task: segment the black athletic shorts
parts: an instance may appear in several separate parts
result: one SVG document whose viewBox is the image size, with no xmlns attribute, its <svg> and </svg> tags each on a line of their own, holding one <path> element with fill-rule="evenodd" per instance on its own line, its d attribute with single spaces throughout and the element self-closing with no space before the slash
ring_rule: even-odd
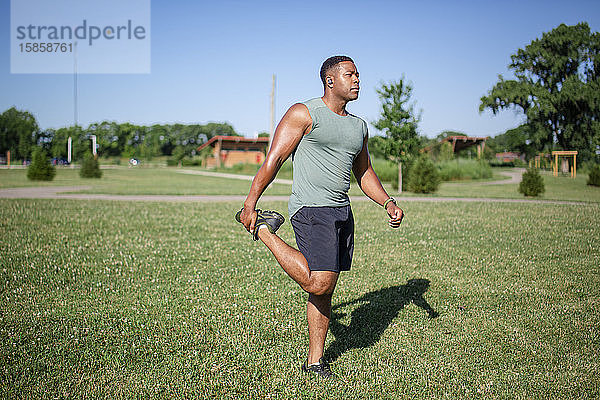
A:
<svg viewBox="0 0 600 400">
<path fill-rule="evenodd" d="M 354 244 L 354 222 L 351 207 L 349 205 L 340 207 L 303 207 L 292 216 L 291 221 L 299 250 L 306 257 L 310 271 L 330 271 L 337 272 L 350 270 L 352 260 Z"/>
</svg>

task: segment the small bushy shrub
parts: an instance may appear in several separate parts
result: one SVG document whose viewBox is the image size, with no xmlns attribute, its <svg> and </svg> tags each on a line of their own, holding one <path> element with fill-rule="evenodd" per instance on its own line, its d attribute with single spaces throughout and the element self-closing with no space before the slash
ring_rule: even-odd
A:
<svg viewBox="0 0 600 400">
<path fill-rule="evenodd" d="M 596 165 L 590 167 L 587 184 L 593 186 L 600 186 L 600 164 L 596 164 Z"/>
<path fill-rule="evenodd" d="M 103 172 L 100 170 L 98 162 L 91 152 L 88 152 L 84 157 L 80 171 L 80 177 L 85 178 L 101 178 Z"/>
<path fill-rule="evenodd" d="M 32 180 L 47 181 L 51 181 L 55 177 L 56 171 L 55 167 L 51 164 L 44 150 L 38 147 L 34 151 L 32 157 L 32 161 L 27 170 L 27 175 L 28 179 Z"/>
<path fill-rule="evenodd" d="M 441 179 L 438 170 L 428 156 L 424 155 L 419 157 L 411 168 L 410 175 L 408 181 L 408 190 L 415 193 L 432 193 L 436 191 L 439 186 Z"/>
<path fill-rule="evenodd" d="M 541 194 L 545 191 L 545 188 L 542 176 L 539 173 L 537 169 L 533 168 L 529 168 L 524 172 L 522 176 L 522 180 L 519 185 L 518 191 L 526 196 L 537 196 Z"/>
<path fill-rule="evenodd" d="M 442 181 L 468 180 L 479 179 L 486 179 L 492 177 L 492 171 L 488 161 L 482 161 L 459 159 L 438 163 L 437 166 Z"/>
<path fill-rule="evenodd" d="M 202 164 L 202 160 L 198 158 L 185 158 L 181 160 L 182 166 L 186 167 L 191 166 L 201 166 Z"/>
</svg>

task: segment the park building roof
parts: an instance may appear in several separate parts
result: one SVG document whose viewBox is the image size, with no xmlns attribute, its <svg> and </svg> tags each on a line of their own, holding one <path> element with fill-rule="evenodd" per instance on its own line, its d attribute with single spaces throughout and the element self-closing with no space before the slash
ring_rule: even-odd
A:
<svg viewBox="0 0 600 400">
<path fill-rule="evenodd" d="M 198 147 L 197 151 L 200 151 L 206 147 L 210 146 L 215 147 L 218 143 L 223 150 L 240 149 L 249 149 L 249 148 L 261 150 L 261 151 L 266 149 L 268 145 L 269 137 L 248 138 L 240 136 L 227 136 L 219 135 L 213 137 L 205 143 Z"/>
</svg>

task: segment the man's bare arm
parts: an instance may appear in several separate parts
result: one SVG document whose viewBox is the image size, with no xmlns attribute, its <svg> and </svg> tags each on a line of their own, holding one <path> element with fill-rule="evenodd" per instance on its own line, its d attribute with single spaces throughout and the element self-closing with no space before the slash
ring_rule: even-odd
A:
<svg viewBox="0 0 600 400">
<path fill-rule="evenodd" d="M 368 150 L 368 138 L 365 138 L 362 149 L 356 158 L 353 165 L 353 171 L 359 186 L 365 194 L 379 205 L 383 205 L 386 200 L 390 197 L 383 187 L 380 181 L 372 167 Z M 395 229 L 399 226 L 403 217 L 403 211 L 391 201 L 387 203 L 386 210 L 390 218 L 389 225 Z"/>
<path fill-rule="evenodd" d="M 272 182 L 280 168 L 285 161 L 295 149 L 305 133 L 309 132 L 312 125 L 312 120 L 306 106 L 298 103 L 292 106 L 286 113 L 278 125 L 274 135 L 270 149 L 263 164 L 254 178 L 248 195 L 244 203 L 244 210 L 241 216 L 241 220 L 246 229 L 252 232 L 256 221 L 256 216 L 255 207 L 260 197 L 269 184 Z"/>
</svg>

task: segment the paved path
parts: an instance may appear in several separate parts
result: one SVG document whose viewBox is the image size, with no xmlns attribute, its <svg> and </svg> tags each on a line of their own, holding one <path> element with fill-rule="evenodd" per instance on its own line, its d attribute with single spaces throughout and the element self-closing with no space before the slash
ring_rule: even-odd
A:
<svg viewBox="0 0 600 400">
<path fill-rule="evenodd" d="M 485 182 L 481 183 L 485 185 L 507 184 L 520 183 L 522 179 L 522 175 L 525 170 L 524 168 L 516 168 L 510 171 L 502 171 L 498 173 L 501 175 L 507 176 L 511 179 L 507 179 Z"/>
<path fill-rule="evenodd" d="M 134 201 L 193 202 L 216 202 L 233 201 L 241 203 L 245 200 L 246 195 L 121 195 L 78 193 L 64 193 L 90 189 L 90 186 L 67 186 L 63 187 L 39 187 L 17 188 L 0 189 L 0 198 L 25 199 L 66 199 L 89 200 Z M 444 197 L 400 197 L 400 202 L 473 202 L 506 203 L 551 204 L 582 205 L 589 205 L 594 203 L 570 201 L 524 199 L 474 198 Z M 289 196 L 267 196 L 261 196 L 261 201 L 288 201 Z M 351 196 L 351 202 L 370 201 L 366 196 Z"/>
</svg>

